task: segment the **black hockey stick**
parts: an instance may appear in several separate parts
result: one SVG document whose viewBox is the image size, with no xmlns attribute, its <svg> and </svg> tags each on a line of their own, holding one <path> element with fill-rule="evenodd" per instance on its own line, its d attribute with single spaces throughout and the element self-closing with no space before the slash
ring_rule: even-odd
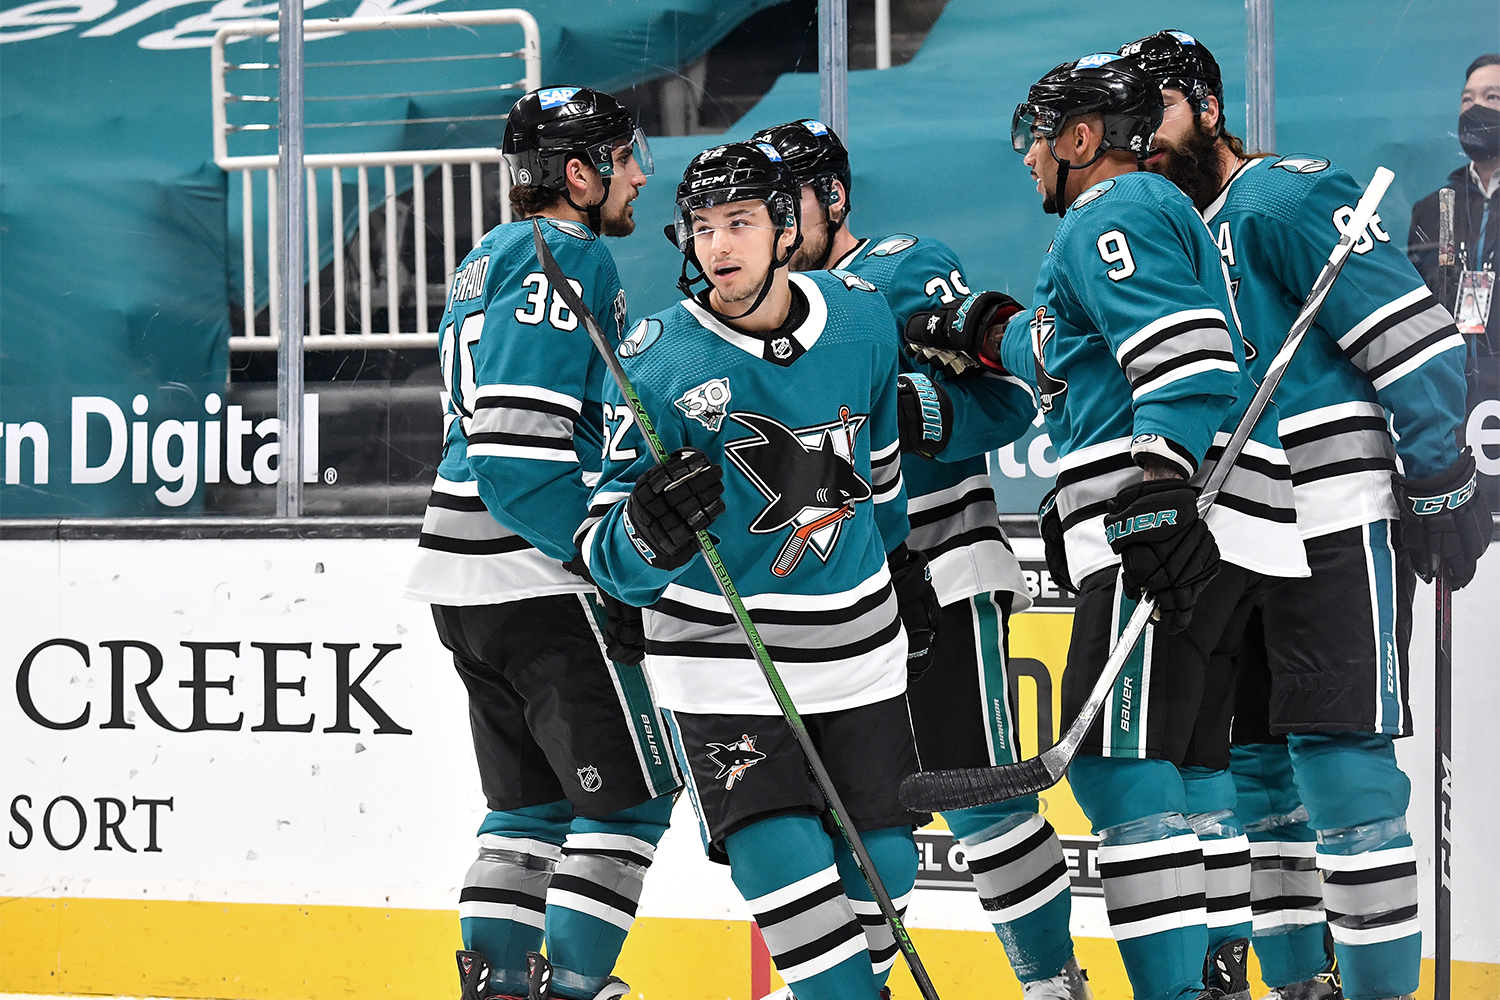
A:
<svg viewBox="0 0 1500 1000">
<path fill-rule="evenodd" d="M 939 811 L 972 807 L 1041 792 L 1061 780 L 1155 610 L 1155 600 L 1144 594 L 1110 653 L 1102 671 L 1080 713 L 1057 744 L 1035 757 L 1000 766 L 915 773 L 902 781 L 900 799 L 910 810 Z M 1286 339 L 1231 436 L 1198 499 L 1199 514 L 1204 516 L 1212 505 L 1281 378 L 1337 278 L 1355 243 L 1360 239 L 1394 174 L 1382 166 L 1377 171 L 1306 299 Z"/>
<path fill-rule="evenodd" d="M 937 992 L 858 833 L 844 817 L 848 815 L 800 715 L 707 531 L 699 530 L 695 537 L 722 593 L 728 603 L 785 718 L 803 752 L 815 780 L 828 803 L 829 814 L 845 840 L 886 921 L 920 991 L 925 1000 L 938 1000 Z M 628 404 L 657 462 L 664 465 L 669 458 L 640 400 L 606 336 L 553 257 L 543 237 L 539 221 L 533 220 L 535 249 L 548 279 L 567 306 L 582 322 Z"/>
<path fill-rule="evenodd" d="M 1445 568 L 1439 563 L 1435 576 L 1434 741 L 1434 810 L 1437 878 L 1435 888 L 1435 955 L 1434 1000 L 1449 1000 L 1451 992 L 1451 846 L 1452 662 L 1452 590 Z M 1456 267 L 1454 244 L 1454 214 L 1455 192 L 1451 187 L 1439 190 L 1439 220 L 1437 294 L 1441 305 L 1447 309 L 1454 301 L 1454 271 Z"/>
</svg>

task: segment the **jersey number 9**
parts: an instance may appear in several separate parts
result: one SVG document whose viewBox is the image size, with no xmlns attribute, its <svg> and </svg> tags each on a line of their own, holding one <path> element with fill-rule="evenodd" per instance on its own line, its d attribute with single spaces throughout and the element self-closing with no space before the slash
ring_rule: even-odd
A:
<svg viewBox="0 0 1500 1000">
<path fill-rule="evenodd" d="M 1121 265 L 1112 268 L 1106 272 L 1110 279 L 1116 281 L 1124 280 L 1135 273 L 1136 267 L 1124 233 L 1119 230 L 1111 230 L 1098 237 L 1097 247 L 1102 260 L 1106 263 Z"/>
</svg>

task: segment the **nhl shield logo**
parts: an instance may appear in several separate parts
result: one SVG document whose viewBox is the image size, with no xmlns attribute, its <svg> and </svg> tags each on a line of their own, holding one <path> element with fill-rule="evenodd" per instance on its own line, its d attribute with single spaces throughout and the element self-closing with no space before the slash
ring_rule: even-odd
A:
<svg viewBox="0 0 1500 1000">
<path fill-rule="evenodd" d="M 732 790 L 733 786 L 753 766 L 766 758 L 766 754 L 756 749 L 755 744 L 758 736 L 743 734 L 738 741 L 727 743 L 706 743 L 708 759 L 719 769 L 714 780 L 726 779 L 725 790 Z"/>
<path fill-rule="evenodd" d="M 598 791 L 602 786 L 602 778 L 596 767 L 590 765 L 575 770 L 584 791 L 592 793 Z"/>
<path fill-rule="evenodd" d="M 781 359 L 785 359 L 791 355 L 792 351 L 791 343 L 789 337 L 778 337 L 772 341 L 771 346 L 772 351 L 776 358 Z"/>
</svg>

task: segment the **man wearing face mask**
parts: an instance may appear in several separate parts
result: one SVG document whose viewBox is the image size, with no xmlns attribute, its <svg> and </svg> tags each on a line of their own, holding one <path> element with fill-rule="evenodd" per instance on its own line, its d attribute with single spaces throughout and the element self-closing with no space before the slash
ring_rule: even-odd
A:
<svg viewBox="0 0 1500 1000">
<path fill-rule="evenodd" d="M 1496 250 L 1500 243 L 1500 204 L 1494 197 L 1500 186 L 1500 54 L 1491 53 L 1479 56 L 1468 66 L 1461 98 L 1457 135 L 1469 162 L 1453 171 L 1444 187 L 1455 190 L 1454 237 L 1459 269 L 1467 271 L 1492 271 L 1496 265 Z M 1432 193 L 1414 205 L 1408 243 L 1408 255 L 1430 289 L 1437 287 L 1438 191 Z M 1485 332 L 1475 342 L 1476 351 L 1487 356 L 1500 353 L 1500 318 L 1495 311 L 1495 298 L 1491 298 Z M 1444 303 L 1445 308 L 1454 309 L 1455 302 Z"/>
</svg>

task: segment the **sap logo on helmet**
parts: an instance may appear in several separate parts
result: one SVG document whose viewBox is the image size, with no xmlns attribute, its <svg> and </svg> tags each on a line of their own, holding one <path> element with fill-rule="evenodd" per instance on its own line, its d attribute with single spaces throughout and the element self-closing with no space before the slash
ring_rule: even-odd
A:
<svg viewBox="0 0 1500 1000">
<path fill-rule="evenodd" d="M 581 240 L 590 241 L 596 238 L 594 234 L 584 226 L 576 222 L 568 220 L 548 220 L 550 227 L 565 234 Z"/>
<path fill-rule="evenodd" d="M 1280 168 L 1292 173 L 1301 174 L 1310 174 L 1320 172 L 1328 168 L 1330 164 L 1328 160 L 1314 157 L 1298 156 L 1285 156 L 1272 165 L 1272 169 Z"/>
<path fill-rule="evenodd" d="M 620 344 L 618 350 L 619 357 L 630 358 L 642 354 L 656 343 L 662 334 L 664 328 L 661 322 L 653 318 L 648 318 L 640 321 Z"/>
<path fill-rule="evenodd" d="M 829 131 L 828 126 L 820 121 L 808 119 L 802 123 L 811 134 L 819 136 L 827 135 Z"/>
<path fill-rule="evenodd" d="M 1197 44 L 1196 39 L 1188 33 L 1176 30 L 1170 30 L 1165 32 L 1185 45 L 1193 45 Z"/>
<path fill-rule="evenodd" d="M 1114 179 L 1108 179 L 1086 190 L 1078 196 L 1070 207 L 1070 211 L 1074 211 L 1085 206 L 1108 192 L 1115 184 Z"/>
<path fill-rule="evenodd" d="M 896 234 L 883 241 L 870 250 L 867 256 L 875 257 L 895 255 L 913 246 L 918 242 L 918 238 L 905 234 Z"/>
<path fill-rule="evenodd" d="M 782 162 L 782 158 L 778 150 L 772 144 L 762 142 L 755 145 L 773 162 Z"/>
<path fill-rule="evenodd" d="M 537 92 L 541 109 L 548 109 L 560 106 L 571 101 L 581 88 L 571 87 L 563 87 L 559 88 L 550 88 Z"/>
<path fill-rule="evenodd" d="M 1077 62 L 1075 68 L 1080 69 L 1095 68 L 1117 60 L 1121 57 L 1114 53 L 1097 53 L 1081 57 Z"/>
</svg>

